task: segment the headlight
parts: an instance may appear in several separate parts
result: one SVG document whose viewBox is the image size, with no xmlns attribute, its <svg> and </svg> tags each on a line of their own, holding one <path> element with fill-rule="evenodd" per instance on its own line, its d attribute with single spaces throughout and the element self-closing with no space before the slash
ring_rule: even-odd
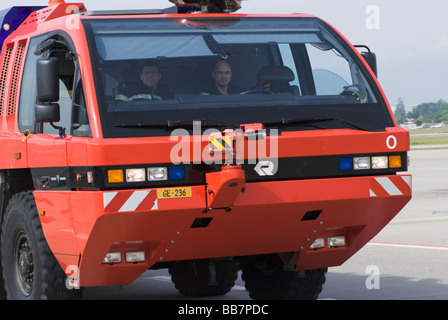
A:
<svg viewBox="0 0 448 320">
<path fill-rule="evenodd" d="M 126 263 L 133 263 L 144 262 L 145 260 L 145 252 L 143 251 L 137 251 L 133 252 L 126 252 L 125 255 L 125 259 Z"/>
<path fill-rule="evenodd" d="M 165 167 L 156 167 L 152 168 L 148 168 L 148 180 L 151 181 L 158 181 L 167 180 L 168 175 L 167 174 L 167 168 Z"/>
<path fill-rule="evenodd" d="M 331 236 L 333 237 L 328 237 L 327 242 L 328 240 L 328 246 L 331 247 L 338 247 L 345 246 L 345 236 Z"/>
<path fill-rule="evenodd" d="M 354 169 L 357 170 L 363 170 L 370 169 L 370 157 L 356 157 L 353 159 Z"/>
<path fill-rule="evenodd" d="M 313 250 L 317 249 L 324 248 L 324 239 L 322 238 L 317 238 L 311 245 L 309 249 L 313 249 Z"/>
<path fill-rule="evenodd" d="M 372 157 L 372 169 L 387 169 L 388 167 L 388 157 L 386 156 L 378 156 L 376 157 Z"/>
<path fill-rule="evenodd" d="M 110 252 L 108 253 L 107 253 L 103 261 L 103 264 L 111 264 L 120 263 L 121 261 L 121 253 L 119 252 Z"/>
<path fill-rule="evenodd" d="M 141 168 L 137 169 L 126 169 L 126 181 L 129 182 L 141 182 L 146 180 L 145 170 L 144 168 Z"/>
</svg>

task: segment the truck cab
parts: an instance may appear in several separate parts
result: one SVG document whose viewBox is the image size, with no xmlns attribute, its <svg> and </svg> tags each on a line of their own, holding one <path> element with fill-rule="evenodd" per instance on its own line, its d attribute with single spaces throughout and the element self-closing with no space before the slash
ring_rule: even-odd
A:
<svg viewBox="0 0 448 320">
<path fill-rule="evenodd" d="M 253 299 L 315 299 L 320 294 L 328 267 L 341 265 L 373 238 L 411 199 L 411 176 L 407 174 L 409 134 L 395 123 L 389 104 L 377 80 L 375 56 L 369 51 L 361 53 L 330 25 L 316 17 L 304 14 L 278 15 L 253 15 L 230 13 L 237 3 L 227 7 L 210 6 L 210 1 L 197 2 L 203 13 L 184 13 L 192 5 L 178 0 L 175 10 L 87 11 L 85 4 L 56 1 L 46 8 L 30 8 L 3 41 L 1 54 L 0 111 L 1 268 L 6 295 L 13 299 L 56 298 L 79 292 L 82 287 L 131 283 L 148 269 L 168 268 L 178 290 L 186 296 L 225 295 L 232 287 L 240 268 L 248 291 Z M 58 269 L 56 280 L 43 276 L 48 270 Z M 47 287 L 58 288 L 51 294 Z"/>
</svg>

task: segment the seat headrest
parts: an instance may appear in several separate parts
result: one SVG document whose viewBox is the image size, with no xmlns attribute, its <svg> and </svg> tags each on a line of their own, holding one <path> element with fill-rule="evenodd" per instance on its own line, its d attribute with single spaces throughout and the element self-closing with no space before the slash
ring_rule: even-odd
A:
<svg viewBox="0 0 448 320">
<path fill-rule="evenodd" d="M 273 81 L 285 81 L 289 82 L 294 81 L 295 77 L 294 74 L 290 68 L 284 66 L 272 65 L 270 66 L 265 66 L 259 71 L 258 76 L 258 82 L 261 83 Z"/>
</svg>

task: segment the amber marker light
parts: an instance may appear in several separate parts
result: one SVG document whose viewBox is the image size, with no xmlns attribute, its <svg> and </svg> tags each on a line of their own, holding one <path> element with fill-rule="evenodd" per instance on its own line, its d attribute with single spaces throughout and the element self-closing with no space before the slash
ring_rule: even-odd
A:
<svg viewBox="0 0 448 320">
<path fill-rule="evenodd" d="M 124 182 L 124 174 L 122 169 L 115 169 L 111 170 L 108 170 L 108 182 L 111 183 L 120 183 Z"/>
<path fill-rule="evenodd" d="M 392 168 L 401 168 L 402 166 L 402 161 L 401 156 L 397 155 L 393 155 L 395 156 L 389 156 L 389 167 Z"/>
</svg>

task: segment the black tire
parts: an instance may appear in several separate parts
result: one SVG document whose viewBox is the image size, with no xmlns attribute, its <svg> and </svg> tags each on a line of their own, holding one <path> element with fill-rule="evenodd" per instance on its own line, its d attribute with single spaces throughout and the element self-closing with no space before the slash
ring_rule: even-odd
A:
<svg viewBox="0 0 448 320">
<path fill-rule="evenodd" d="M 6 298 L 6 293 L 4 285 L 3 274 L 1 264 L 1 254 L 0 257 L 0 300 L 5 300 Z M 1 236 L 1 228 L 0 229 L 0 238 Z M 1 222 L 0 225 L 1 226 Z"/>
<path fill-rule="evenodd" d="M 260 256 L 256 258 L 245 259 L 241 264 L 242 274 L 242 278 L 245 282 L 245 286 L 251 298 L 255 300 L 315 300 L 321 292 L 325 280 L 326 268 L 322 269 L 307 270 L 303 272 L 289 271 L 284 270 L 282 261 L 278 255 L 270 255 L 266 256 Z"/>
<path fill-rule="evenodd" d="M 223 260 L 210 262 L 210 260 L 197 260 L 193 261 L 185 261 L 179 262 L 169 268 L 169 273 L 171 274 L 172 280 L 177 290 L 183 295 L 190 297 L 220 296 L 228 293 L 234 285 L 238 275 L 239 268 L 238 263 L 232 260 Z M 210 283 L 209 268 L 209 263 L 214 263 L 216 283 Z"/>
<path fill-rule="evenodd" d="M 5 212 L 1 235 L 1 259 L 7 299 L 16 300 L 65 299 L 79 297 L 79 290 L 70 290 L 66 288 L 66 276 L 49 248 L 44 236 L 32 192 L 31 190 L 13 195 L 9 202 Z"/>
</svg>

